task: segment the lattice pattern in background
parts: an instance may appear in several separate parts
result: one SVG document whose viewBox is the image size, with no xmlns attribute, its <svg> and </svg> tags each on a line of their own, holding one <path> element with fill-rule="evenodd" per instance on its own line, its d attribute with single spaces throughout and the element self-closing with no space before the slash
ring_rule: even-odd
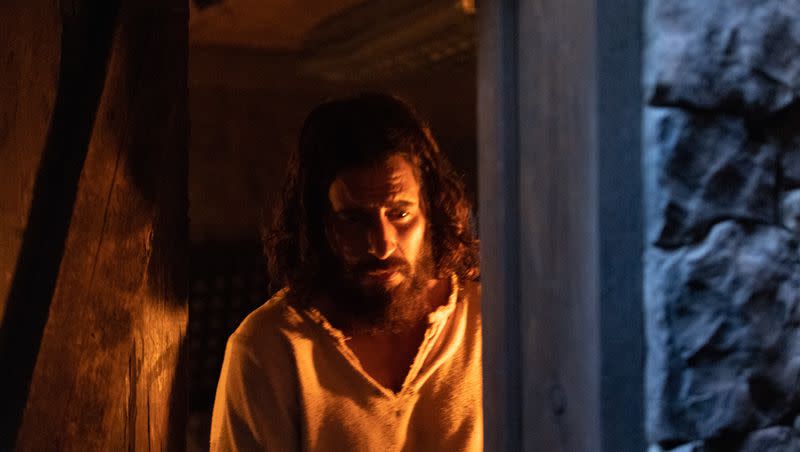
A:
<svg viewBox="0 0 800 452">
<path fill-rule="evenodd" d="M 193 245 L 191 252 L 188 332 L 189 386 L 190 408 L 194 411 L 210 411 L 212 406 L 227 339 L 248 313 L 266 301 L 270 292 L 260 243 L 255 242 L 217 242 Z"/>
</svg>

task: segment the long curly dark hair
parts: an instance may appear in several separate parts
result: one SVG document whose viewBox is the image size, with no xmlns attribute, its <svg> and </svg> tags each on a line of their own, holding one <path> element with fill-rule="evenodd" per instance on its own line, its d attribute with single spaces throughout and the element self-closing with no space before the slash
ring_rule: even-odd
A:
<svg viewBox="0 0 800 452">
<path fill-rule="evenodd" d="M 462 280 L 477 279 L 479 275 L 478 240 L 471 224 L 471 206 L 466 196 L 462 182 L 440 150 L 428 127 L 408 104 L 394 96 L 377 93 L 365 93 L 353 97 L 325 102 L 314 109 L 304 123 L 297 147 L 291 157 L 282 201 L 278 207 L 272 228 L 262 228 L 262 236 L 273 282 L 285 285 L 297 293 L 308 294 L 333 282 L 326 279 L 337 262 L 327 240 L 324 228 L 325 217 L 330 210 L 328 189 L 341 170 L 379 164 L 392 155 L 403 154 L 415 168 L 421 185 L 422 207 L 428 218 L 428 234 L 436 277 L 443 278 L 455 273 Z"/>
</svg>

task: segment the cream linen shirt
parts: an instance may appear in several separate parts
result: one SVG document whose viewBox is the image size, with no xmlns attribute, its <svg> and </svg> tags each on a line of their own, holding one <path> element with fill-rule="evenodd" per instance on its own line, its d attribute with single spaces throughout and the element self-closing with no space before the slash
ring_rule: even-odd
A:
<svg viewBox="0 0 800 452">
<path fill-rule="evenodd" d="M 481 347 L 480 286 L 474 282 L 459 282 L 453 277 L 448 302 L 429 315 L 429 326 L 400 391 L 396 392 L 384 387 L 366 373 L 349 347 L 342 332 L 331 326 L 319 311 L 294 307 L 286 290 L 282 291 L 248 316 L 228 341 L 214 405 L 211 430 L 211 451 L 433 451 L 481 451 L 483 441 Z"/>
</svg>

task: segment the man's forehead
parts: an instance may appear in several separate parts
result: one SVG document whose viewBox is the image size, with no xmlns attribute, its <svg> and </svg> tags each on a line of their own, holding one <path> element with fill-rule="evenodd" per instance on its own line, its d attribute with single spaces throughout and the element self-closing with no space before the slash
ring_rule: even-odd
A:
<svg viewBox="0 0 800 452">
<path fill-rule="evenodd" d="M 349 169 L 341 172 L 331 185 L 329 192 L 330 200 L 335 204 L 354 204 L 363 205 L 382 204 L 394 202 L 418 202 L 419 186 L 412 166 L 404 157 L 394 156 L 378 165 L 362 168 Z"/>
</svg>

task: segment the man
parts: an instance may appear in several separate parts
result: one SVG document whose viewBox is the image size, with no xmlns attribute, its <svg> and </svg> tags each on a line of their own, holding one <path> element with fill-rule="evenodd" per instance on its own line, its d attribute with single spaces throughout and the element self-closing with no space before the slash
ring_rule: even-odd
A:
<svg viewBox="0 0 800 452">
<path fill-rule="evenodd" d="M 211 450 L 461 451 L 482 449 L 481 344 L 477 242 L 470 224 L 470 207 L 460 183 L 430 133 L 408 105 L 393 97 L 375 93 L 324 103 L 311 113 L 304 124 L 297 150 L 291 159 L 285 194 L 275 227 L 264 237 L 272 275 L 286 287 L 250 315 L 229 339 L 215 401 L 211 438 Z"/>
</svg>

